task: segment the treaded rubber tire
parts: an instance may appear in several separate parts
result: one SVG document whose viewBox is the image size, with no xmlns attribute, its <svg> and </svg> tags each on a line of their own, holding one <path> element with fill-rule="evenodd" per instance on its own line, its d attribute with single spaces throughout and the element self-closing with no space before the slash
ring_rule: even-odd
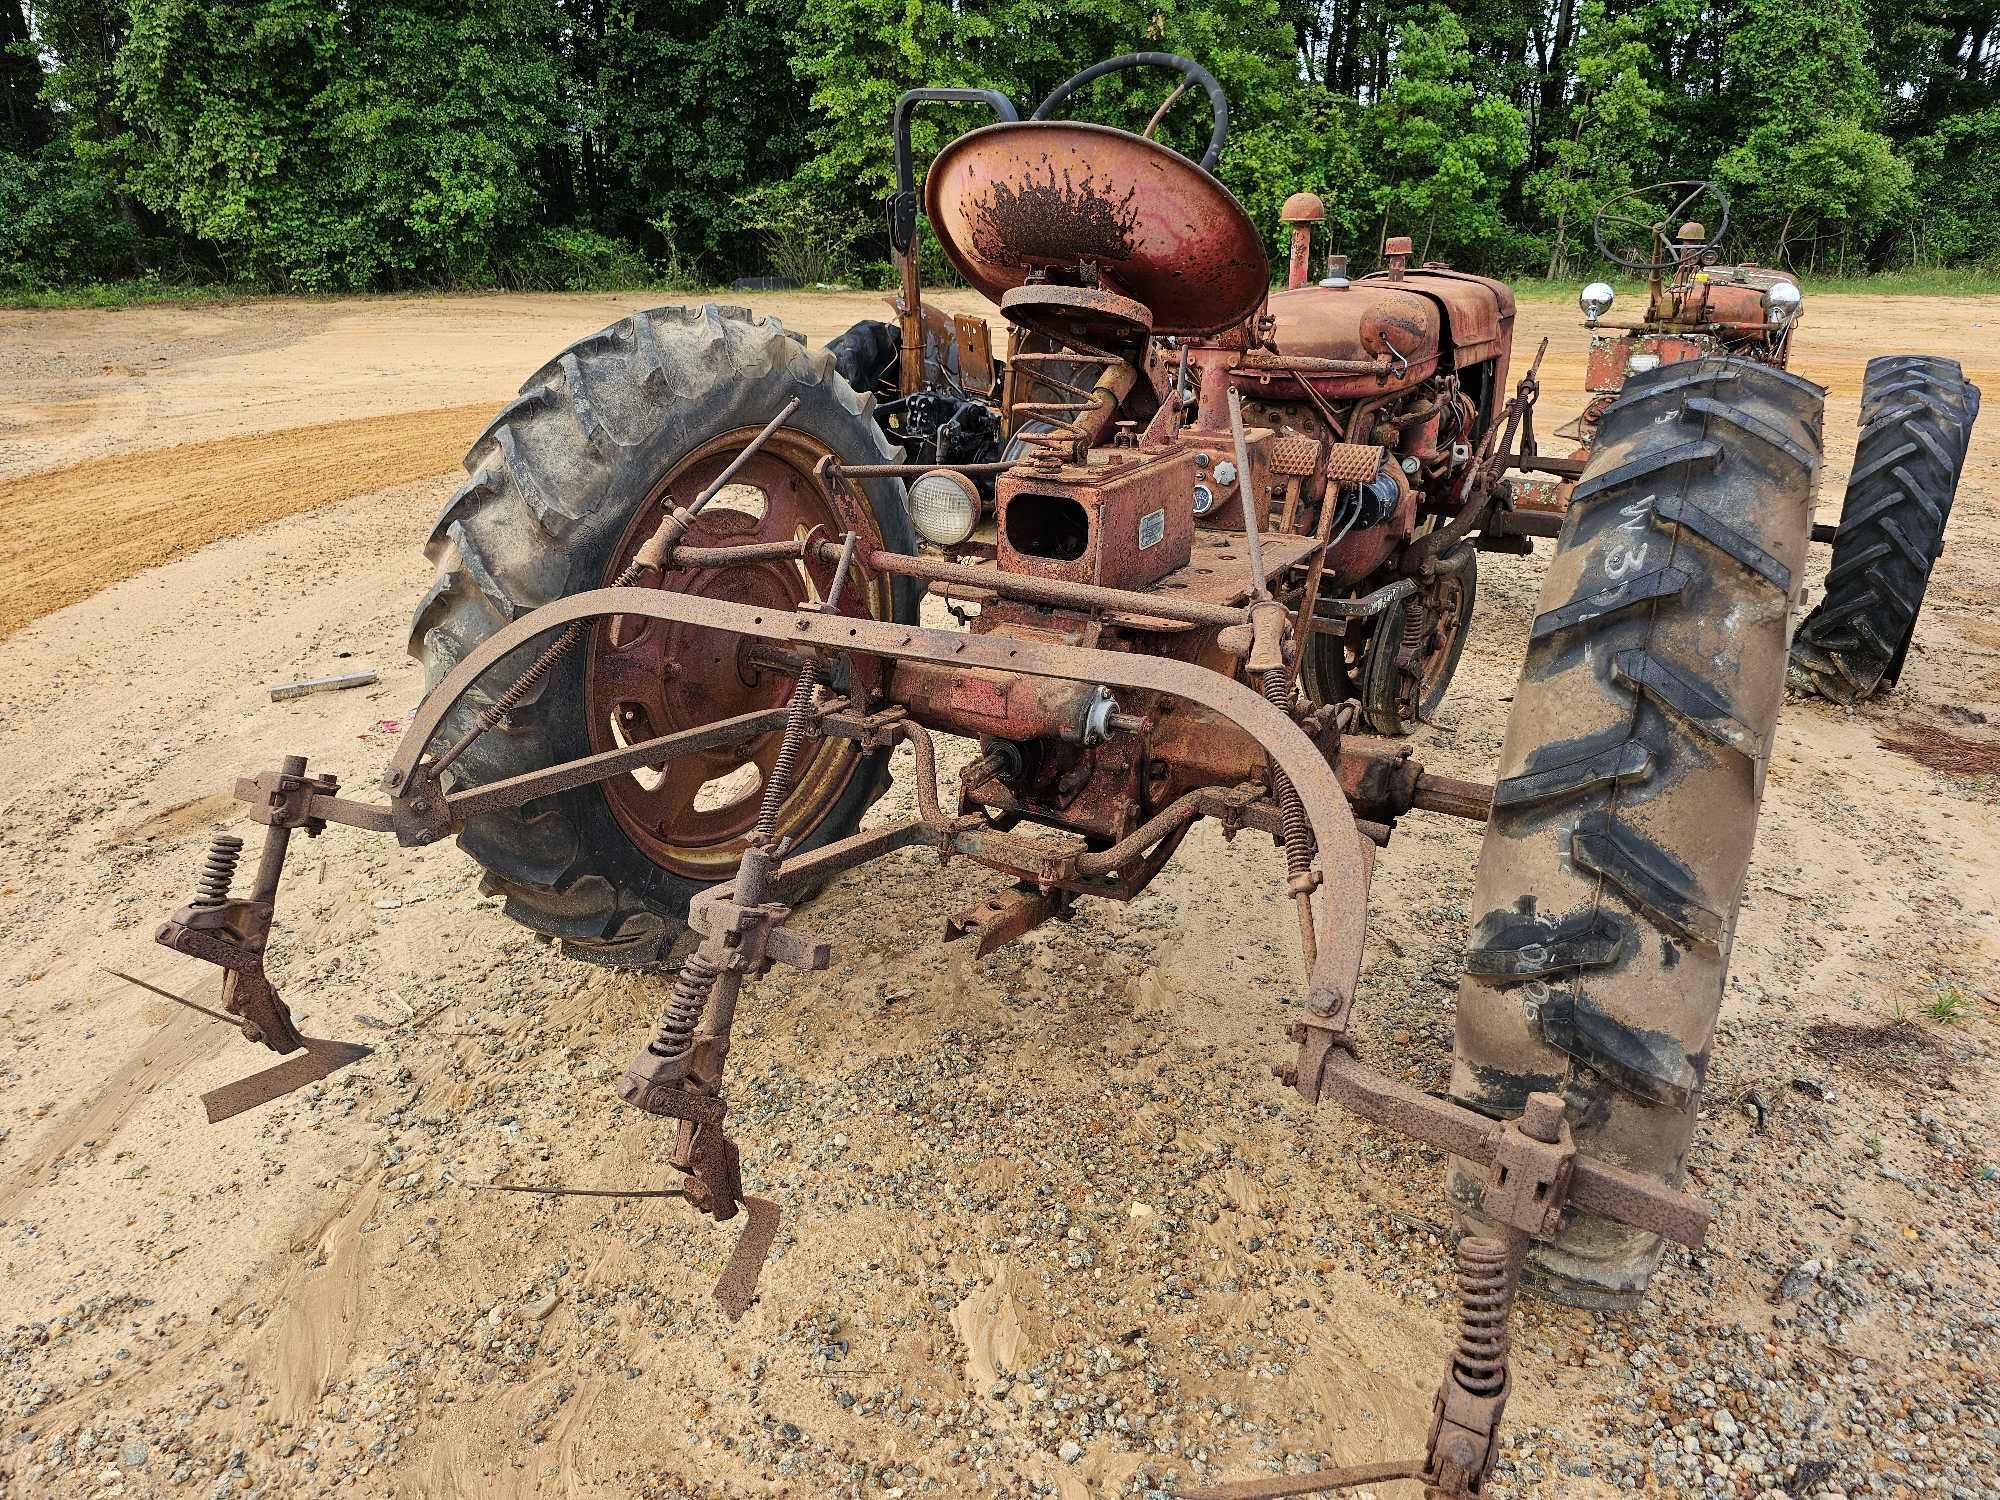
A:
<svg viewBox="0 0 2000 1500">
<path fill-rule="evenodd" d="M 865 393 L 877 392 L 893 387 L 898 374 L 900 357 L 900 329 L 897 324 L 881 320 L 862 320 L 828 342 L 827 349 L 834 361 L 836 371 L 855 390 Z"/>
<path fill-rule="evenodd" d="M 1459 993 L 1453 1095 L 1496 1119 L 1517 1116 L 1534 1090 L 1561 1094 L 1579 1151 L 1657 1180 L 1678 1184 L 1693 1129 L 1785 680 L 1789 612 L 1805 557 L 1820 456 L 1822 389 L 1798 376 L 1753 362 L 1715 356 L 1636 375 L 1602 417 L 1597 448 L 1577 486 L 1548 570 L 1507 729 L 1471 909 L 1475 920 Z M 1561 1302 L 1607 1308 L 1631 1305 L 1642 1293 L 1661 1255 L 1658 1237 L 1574 1210 L 1529 1253 L 1528 1281 Z M 1476 1226 L 1485 1170 L 1454 1161 L 1449 1191 L 1463 1219 Z"/>
<path fill-rule="evenodd" d="M 1896 355 L 1872 358 L 1865 373 L 1857 447 L 1822 598 L 1799 629 L 1791 649 L 1795 685 L 1837 702 L 1851 703 L 1888 688 L 1900 677 L 1933 566 L 1942 551 L 1945 530 L 1979 406 L 1979 389 L 1966 381 L 1958 361 L 1936 356 Z"/>
<path fill-rule="evenodd" d="M 642 311 L 571 346 L 532 375 L 466 454 L 467 480 L 445 505 L 425 546 L 437 576 L 415 613 L 409 645 L 432 687 L 480 641 L 536 607 L 607 583 L 608 566 L 632 517 L 678 458 L 720 434 L 760 426 L 793 395 L 802 402 L 786 428 L 808 434 L 849 464 L 898 459 L 872 417 L 873 399 L 849 388 L 825 351 L 810 352 L 776 320 L 712 304 Z M 667 961 L 700 884 L 651 862 L 621 828 L 601 788 L 592 784 L 468 821 L 458 843 L 487 870 L 486 889 L 504 895 L 507 916 L 560 942 L 573 957 L 626 967 Z M 591 753 L 584 703 L 585 649 L 572 650 L 500 728 L 481 737 L 448 773 L 456 784 L 474 786 Z M 862 763 L 801 846 L 810 848 L 847 834 L 887 784 L 886 751 Z M 544 637 L 499 662 L 446 719 L 435 744 L 449 744 L 547 645 Z M 900 482 L 876 479 L 862 484 L 887 549 L 915 552 Z M 890 597 L 896 619 L 914 623 L 917 597 L 906 581 L 896 580 Z"/>
</svg>

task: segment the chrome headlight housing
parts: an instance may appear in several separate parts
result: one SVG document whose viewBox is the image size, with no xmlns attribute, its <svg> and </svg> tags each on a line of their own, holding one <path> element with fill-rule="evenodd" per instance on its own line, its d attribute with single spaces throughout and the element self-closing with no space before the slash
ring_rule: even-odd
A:
<svg viewBox="0 0 2000 1500">
<path fill-rule="evenodd" d="M 1796 320 L 1802 310 L 1802 292 L 1796 284 L 1786 279 L 1773 284 L 1763 295 L 1767 323 L 1781 326 Z"/>
<path fill-rule="evenodd" d="M 955 546 L 967 540 L 978 526 L 984 510 L 983 500 L 975 483 L 968 477 L 955 471 L 939 469 L 922 474 L 908 489 L 908 509 L 912 525 L 925 540 L 942 547 Z"/>
<path fill-rule="evenodd" d="M 1578 302 L 1588 324 L 1594 324 L 1612 305 L 1615 299 L 1615 290 L 1610 284 L 1597 280 L 1585 286 L 1579 294 Z"/>
</svg>

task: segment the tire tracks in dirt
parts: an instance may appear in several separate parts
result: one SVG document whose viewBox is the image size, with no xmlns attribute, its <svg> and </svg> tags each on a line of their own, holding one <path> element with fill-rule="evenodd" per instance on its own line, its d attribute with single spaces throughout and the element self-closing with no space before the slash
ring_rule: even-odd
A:
<svg viewBox="0 0 2000 1500">
<path fill-rule="evenodd" d="M 10 521 L 0 540 L 0 638 L 108 586 L 225 538 L 294 514 L 450 471 L 493 414 L 492 403 L 481 402 L 222 438 L 101 458 L 0 482 L 0 510 Z"/>
</svg>

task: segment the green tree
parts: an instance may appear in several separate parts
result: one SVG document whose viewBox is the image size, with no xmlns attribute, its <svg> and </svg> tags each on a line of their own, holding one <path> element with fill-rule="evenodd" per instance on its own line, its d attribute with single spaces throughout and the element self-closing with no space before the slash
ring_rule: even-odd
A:
<svg viewBox="0 0 2000 1500">
<path fill-rule="evenodd" d="M 1434 8 L 1403 25 L 1396 42 L 1396 69 L 1383 98 L 1363 115 L 1364 153 L 1380 181 L 1374 196 L 1383 234 L 1411 233 L 1420 260 L 1442 252 L 1477 256 L 1502 234 L 1501 197 L 1510 173 L 1527 159 L 1526 126 L 1521 110 L 1507 100 L 1482 95 L 1476 86 L 1466 30 L 1449 10 Z"/>
<path fill-rule="evenodd" d="M 1794 246 L 1804 246 L 1810 267 L 1830 257 L 1844 270 L 1850 248 L 1868 241 L 1903 201 L 1911 176 L 1886 137 L 1872 128 L 1882 109 L 1879 87 L 1867 60 L 1868 36 L 1857 0 L 1743 0 L 1724 52 L 1733 116 L 1753 123 L 1746 136 L 1716 161 L 1714 173 L 1729 189 L 1739 235 L 1781 265 L 1798 261 Z"/>
<path fill-rule="evenodd" d="M 880 202 L 894 183 L 891 125 L 895 101 L 906 89 L 922 85 L 995 87 L 1012 97 L 1025 115 L 1061 81 L 1104 57 L 1139 50 L 1175 52 L 1198 59 L 1216 75 L 1230 98 L 1232 138 L 1244 144 L 1226 151 L 1217 173 L 1226 184 L 1269 199 L 1268 162 L 1279 156 L 1307 156 L 1314 124 L 1328 120 L 1303 93 L 1292 58 L 1292 35 L 1274 0 L 1232 0 L 1155 4 L 1116 0 L 1088 7 L 1048 7 L 1035 0 L 1004 0 L 978 7 L 956 6 L 940 0 L 806 0 L 793 47 L 797 74 L 810 89 L 813 123 L 797 190 L 818 200 L 843 199 L 859 221 L 875 226 Z M 1176 84 L 1170 73 L 1147 69 L 1102 79 L 1066 107 L 1066 115 L 1140 130 Z M 912 151 L 921 169 L 945 142 L 986 117 L 978 106 L 929 106 L 915 116 Z M 1210 134 L 1205 96 L 1191 89 L 1163 120 L 1158 136 L 1184 154 L 1199 156 Z M 1258 227 L 1276 240 L 1275 202 Z"/>
<path fill-rule="evenodd" d="M 1648 78 L 1649 51 L 1634 17 L 1610 18 L 1602 4 L 1594 0 L 1584 8 L 1576 57 L 1577 82 L 1567 135 L 1554 143 L 1549 164 L 1528 177 L 1525 197 L 1554 232 L 1546 274 L 1552 278 L 1566 274 L 1578 245 L 1585 243 L 1591 218 L 1606 199 L 1652 175 L 1656 166 L 1654 142 L 1666 93 Z"/>
<path fill-rule="evenodd" d="M 131 0 L 131 35 L 118 55 L 117 103 L 129 126 L 122 140 L 128 180 L 144 205 L 210 247 L 228 277 L 312 290 L 495 278 L 511 243 L 528 232 L 538 208 L 531 167 L 539 147 L 559 133 L 549 47 L 553 16 L 539 0 L 404 0 L 341 11 L 314 0 Z"/>
<path fill-rule="evenodd" d="M 2000 105 L 1977 112 L 1947 117 L 1931 132 L 1910 142 L 1905 153 L 1913 172 L 1913 205 L 1906 244 L 1893 247 L 1915 263 L 1928 266 L 1971 265 L 2000 269 Z"/>
</svg>

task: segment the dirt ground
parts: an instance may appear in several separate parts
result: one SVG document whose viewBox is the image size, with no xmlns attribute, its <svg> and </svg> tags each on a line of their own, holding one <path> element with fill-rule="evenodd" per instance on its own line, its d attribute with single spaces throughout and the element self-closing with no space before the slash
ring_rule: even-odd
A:
<svg viewBox="0 0 2000 1500">
<path fill-rule="evenodd" d="M 670 1203 L 474 1193 L 484 1181 L 659 1184 L 670 1137 L 609 1094 L 661 1007 L 662 982 L 571 965 L 503 919 L 454 845 L 415 852 L 341 829 L 300 848 L 288 873 L 272 970 L 309 1032 L 372 1045 L 371 1057 L 280 1103 L 209 1128 L 196 1097 L 267 1059 L 214 1024 L 106 977 L 108 966 L 184 991 L 213 982 L 149 936 L 186 893 L 210 829 L 237 821 L 229 784 L 294 752 L 366 789 L 422 691 L 403 639 L 429 570 L 417 552 L 463 450 L 526 372 L 642 298 L 491 297 L 0 315 L 0 926 L 0 1265 L 0 1495 L 437 1496 L 1098 1495 L 1419 1452 L 1450 1331 L 1451 1266 L 1437 1154 L 1297 1102 L 1268 1078 L 1302 982 L 1272 849 L 1199 831 L 1153 890 L 978 960 L 936 942 L 945 917 L 987 893 L 982 872 L 911 852 L 838 882 L 798 919 L 835 944 L 832 975 L 762 981 L 747 998 L 731 1068 L 747 1182 L 786 1210 L 759 1303 L 732 1327 L 707 1297 L 734 1234 Z M 1800 699 L 1785 708 L 1691 1180 L 1720 1212 L 1707 1250 L 1671 1256 L 1642 1312 L 1612 1319 L 1531 1304 L 1521 1318 L 1500 1495 L 2000 1493 L 1996 957 L 2000 955 L 2000 414 L 1987 413 L 1901 688 L 1855 713 Z M 1378 865 L 1359 1034 L 1364 1054 L 1426 1088 L 1443 1085 L 1478 828 L 1413 814 Z M 1900 349 L 1951 354 L 2000 395 L 2000 299 L 1825 299 L 1811 300 L 1794 367 L 1829 387 L 1823 517 L 1838 507 L 1866 357 Z M 1484 777 L 1498 747 L 1540 564 L 1484 556 L 1476 637 L 1419 757 L 1444 772 Z M 1544 431 L 1576 409 L 1585 337 L 1567 308 L 1524 306 L 1516 343 L 1549 335 Z M 880 307 L 861 295 L 756 300 L 817 340 Z M 368 666 L 376 688 L 273 705 L 269 684 Z M 908 808 L 907 778 L 871 818 Z"/>
</svg>

